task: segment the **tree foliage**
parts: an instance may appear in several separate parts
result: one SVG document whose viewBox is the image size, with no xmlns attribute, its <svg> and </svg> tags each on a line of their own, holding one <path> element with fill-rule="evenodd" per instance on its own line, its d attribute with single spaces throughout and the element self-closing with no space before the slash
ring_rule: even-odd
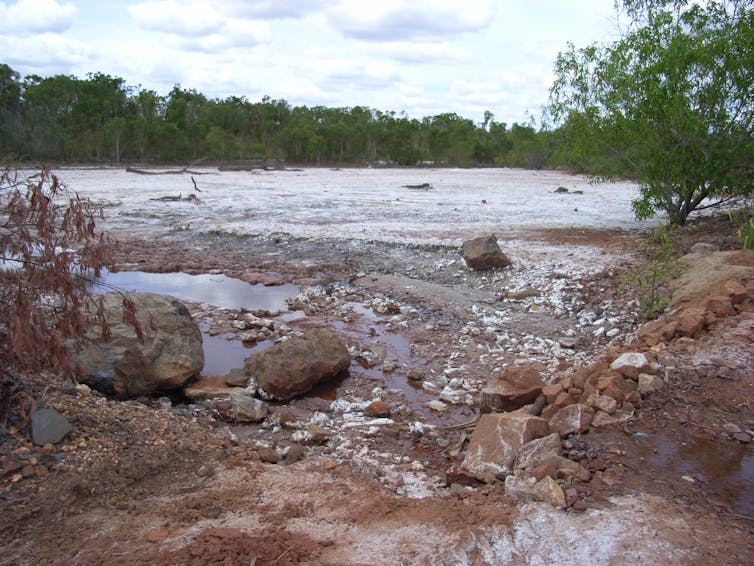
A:
<svg viewBox="0 0 754 566">
<path fill-rule="evenodd" d="M 638 218 L 646 218 L 664 210 L 673 223 L 684 224 L 690 213 L 751 192 L 754 187 L 754 15 L 751 0 L 710 1 L 703 3 L 680 0 L 624 0 L 618 3 L 631 22 L 618 41 L 578 48 L 571 44 L 556 60 L 556 81 L 552 87 L 550 111 L 566 137 L 571 165 L 607 175 L 624 174 L 638 179 L 642 192 L 633 205 Z"/>
<path fill-rule="evenodd" d="M 75 372 L 69 353 L 70 339 L 77 340 L 92 322 L 99 324 L 105 337 L 108 332 L 104 317 L 101 300 L 93 298 L 86 284 L 88 276 L 97 276 L 110 260 L 107 241 L 94 229 L 101 209 L 70 190 L 48 171 L 22 172 L 13 168 L 3 168 L 0 172 L 0 361 L 4 371 L 12 367 L 24 370 L 54 369 L 71 377 Z M 133 304 L 124 298 L 127 319 L 140 331 L 135 321 Z"/>
<path fill-rule="evenodd" d="M 8 66 L 0 64 L 0 160 L 19 160 L 103 163 L 140 162 L 186 162 L 205 157 L 215 162 L 268 158 L 306 164 L 339 163 L 384 163 L 394 165 L 428 164 L 459 167 L 492 165 L 537 168 L 559 165 L 548 160 L 552 152 L 542 145 L 549 143 L 550 135 L 531 124 L 508 124 L 497 122 L 489 110 L 480 124 L 451 112 L 418 119 L 405 114 L 359 106 L 342 108 L 293 106 L 286 101 L 265 97 L 255 102 L 236 96 L 212 100 L 199 92 L 177 85 L 166 95 L 126 85 L 123 79 L 100 73 L 90 73 L 84 78 L 60 75 L 45 78 L 33 75 L 22 78 Z"/>
</svg>

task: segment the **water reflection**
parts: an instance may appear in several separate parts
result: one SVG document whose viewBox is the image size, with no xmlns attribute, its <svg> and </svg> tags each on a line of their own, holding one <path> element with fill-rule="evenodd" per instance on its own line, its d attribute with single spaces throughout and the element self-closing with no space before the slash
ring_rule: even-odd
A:
<svg viewBox="0 0 754 566">
<path fill-rule="evenodd" d="M 687 475 L 710 486 L 713 491 L 719 490 L 722 497 L 731 507 L 734 512 L 754 517 L 754 451 L 751 446 L 727 443 L 720 443 L 700 437 L 686 436 L 680 440 L 664 434 L 657 434 L 644 437 L 636 437 L 639 455 L 654 473 L 662 476 L 671 474 L 677 476 Z"/>
<path fill-rule="evenodd" d="M 253 285 L 243 281 L 222 275 L 205 274 L 189 275 L 181 272 L 165 273 L 151 273 L 131 271 L 105 272 L 100 281 L 106 285 L 115 287 L 123 291 L 139 291 L 170 295 L 179 298 L 231 309 L 241 309 L 279 311 L 287 310 L 286 299 L 297 297 L 300 290 L 298 286 L 291 284 L 276 286 Z"/>
<path fill-rule="evenodd" d="M 237 368 L 242 368 L 247 357 L 253 354 L 264 350 L 274 344 L 270 341 L 261 342 L 251 345 L 247 345 L 239 340 L 228 340 L 219 336 L 212 336 L 203 333 L 203 347 L 205 358 L 204 368 L 201 374 L 206 376 L 210 375 L 225 374 L 231 370 Z"/>
</svg>

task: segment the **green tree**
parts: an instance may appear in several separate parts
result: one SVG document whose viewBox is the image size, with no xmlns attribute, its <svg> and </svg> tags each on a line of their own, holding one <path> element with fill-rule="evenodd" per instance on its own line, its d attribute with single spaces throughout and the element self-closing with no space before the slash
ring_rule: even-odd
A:
<svg viewBox="0 0 754 566">
<path fill-rule="evenodd" d="M 70 119 L 68 129 L 76 143 L 78 158 L 98 162 L 108 157 L 116 161 L 120 160 L 121 144 L 124 137 L 125 121 L 121 120 L 128 112 L 128 88 L 122 78 L 114 77 L 100 73 L 90 73 L 86 80 L 75 80 L 76 96 L 70 110 Z"/>
<path fill-rule="evenodd" d="M 550 113 L 560 125 L 567 124 L 574 146 L 582 150 L 597 145 L 620 162 L 620 168 L 640 182 L 641 195 L 633 204 L 637 218 L 644 219 L 664 210 L 672 223 L 684 224 L 691 213 L 752 192 L 754 184 L 754 13 L 751 0 L 734 0 L 698 2 L 687 0 L 622 0 L 616 5 L 623 10 L 631 23 L 618 41 L 577 49 L 572 45 L 558 56 L 556 67 L 556 80 L 551 89 Z"/>
<path fill-rule="evenodd" d="M 6 64 L 0 64 L 0 159 L 12 156 L 17 156 L 20 148 L 20 126 L 21 90 L 20 75 Z"/>
<path fill-rule="evenodd" d="M 76 79 L 70 76 L 58 75 L 48 78 L 32 75 L 24 78 L 23 85 L 21 115 L 25 151 L 29 157 L 36 160 L 54 158 L 72 160 L 72 145 L 70 138 L 69 124 L 71 120 L 71 111 L 77 97 Z"/>
<path fill-rule="evenodd" d="M 136 146 L 136 156 L 143 161 L 148 157 L 153 157 L 154 147 L 165 104 L 164 99 L 151 90 L 140 90 L 133 100 L 132 129 Z"/>
</svg>

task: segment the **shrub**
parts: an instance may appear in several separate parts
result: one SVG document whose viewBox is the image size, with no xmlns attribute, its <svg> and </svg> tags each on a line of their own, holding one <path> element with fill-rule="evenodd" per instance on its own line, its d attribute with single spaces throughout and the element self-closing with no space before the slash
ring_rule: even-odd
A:
<svg viewBox="0 0 754 566">
<path fill-rule="evenodd" d="M 107 239 L 96 231 L 96 219 L 103 217 L 101 208 L 72 191 L 48 170 L 25 171 L 5 166 L 0 172 L 0 363 L 3 371 L 52 369 L 67 377 L 75 377 L 75 372 L 68 347 L 76 343 L 87 327 L 98 323 L 104 336 L 108 335 L 101 298 L 94 296 L 89 289 L 87 275 L 99 276 L 102 269 L 109 265 L 111 258 Z M 127 317 L 135 325 L 134 304 L 124 297 Z"/>
<path fill-rule="evenodd" d="M 679 275 L 681 270 L 675 247 L 671 241 L 667 226 L 658 226 L 640 249 L 648 256 L 646 262 L 628 272 L 623 281 L 622 286 L 635 292 L 639 301 L 641 318 L 647 320 L 653 319 L 660 315 L 669 302 L 668 282 Z"/>
</svg>

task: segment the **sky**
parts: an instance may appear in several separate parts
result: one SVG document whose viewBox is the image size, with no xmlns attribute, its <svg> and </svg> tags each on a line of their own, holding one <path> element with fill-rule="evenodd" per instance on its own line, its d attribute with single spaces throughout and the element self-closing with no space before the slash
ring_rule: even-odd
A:
<svg viewBox="0 0 754 566">
<path fill-rule="evenodd" d="M 92 71 L 123 78 L 127 85 L 149 89 L 166 96 L 176 83 L 215 99 L 242 95 L 254 103 L 266 95 L 295 105 L 341 107 L 366 106 L 418 118 L 452 112 L 481 123 L 485 111 L 492 112 L 497 122 L 522 123 L 539 118 L 553 80 L 554 59 L 570 40 L 578 46 L 614 38 L 617 30 L 613 0 L 228 0 L 212 2 L 190 0 L 17 0 L 0 2 L 0 60 L 24 76 L 29 74 L 85 76 Z"/>
</svg>

